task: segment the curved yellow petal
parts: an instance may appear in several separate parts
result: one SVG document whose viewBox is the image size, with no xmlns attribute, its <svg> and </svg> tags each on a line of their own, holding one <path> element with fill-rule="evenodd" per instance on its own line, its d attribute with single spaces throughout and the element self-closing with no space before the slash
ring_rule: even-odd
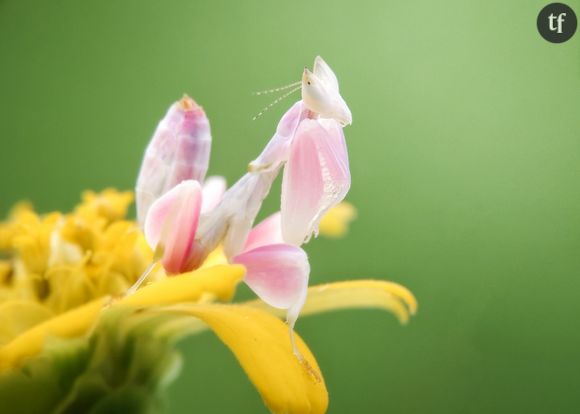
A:
<svg viewBox="0 0 580 414">
<path fill-rule="evenodd" d="M 169 305 L 183 302 L 203 300 L 208 294 L 222 300 L 229 300 L 233 295 L 238 282 L 243 278 L 245 271 L 244 266 L 235 265 L 216 266 L 177 276 L 164 279 L 139 289 L 135 294 L 115 301 L 109 298 L 102 298 L 59 315 L 27 330 L 0 349 L 0 371 L 16 366 L 24 359 L 35 355 L 41 351 L 46 337 L 50 335 L 64 338 L 80 336 L 86 333 L 92 326 L 103 308 L 108 305 L 123 304 L 142 307 Z"/>
<path fill-rule="evenodd" d="M 118 303 L 137 306 L 147 306 L 168 305 L 190 301 L 196 301 L 208 294 L 213 295 L 220 300 L 227 301 L 233 297 L 237 285 L 243 278 L 245 274 L 245 268 L 240 265 L 217 265 L 192 272 L 166 278 L 141 288 L 131 296 L 121 299 Z"/>
<path fill-rule="evenodd" d="M 418 306 L 414 295 L 405 287 L 393 282 L 369 279 L 365 280 L 344 281 L 318 285 L 309 288 L 306 302 L 299 315 L 304 316 L 344 309 L 382 309 L 393 313 L 402 324 L 406 324 L 411 316 L 416 313 Z M 279 318 L 285 318 L 287 314 L 286 310 L 271 307 L 259 299 L 244 302 L 243 305 L 263 310 Z M 205 331 L 208 327 L 201 322 L 196 324 L 192 323 L 188 324 L 188 334 Z"/>
<path fill-rule="evenodd" d="M 15 300 L 11 300 L 0 304 L 0 345 L 5 344 L 23 332 L 36 325 L 52 317 L 52 313 L 47 307 L 43 306 L 39 303 L 31 301 Z"/>
<path fill-rule="evenodd" d="M 39 324 L 26 331 L 1 348 L 0 349 L 0 372 L 18 365 L 21 360 L 35 355 L 41 351 L 47 336 L 56 336 L 65 338 L 83 335 L 89 329 L 107 301 L 106 299 L 99 299 L 67 312 Z"/>
<path fill-rule="evenodd" d="M 325 384 L 316 361 L 305 343 L 296 334 L 296 343 L 305 360 L 301 361 L 292 352 L 288 326 L 277 318 L 261 310 L 247 306 L 237 305 L 207 304 L 209 305 L 186 305 L 173 307 L 172 311 L 189 314 L 203 320 L 230 349 L 239 361 L 242 367 L 261 395 L 266 405 L 273 413 L 296 414 L 320 414 L 325 413 L 328 405 L 328 396 Z"/>
<path fill-rule="evenodd" d="M 319 224 L 319 234 L 327 237 L 338 238 L 345 236 L 348 231 L 350 222 L 355 219 L 357 213 L 356 209 L 351 203 L 344 201 L 329 210 L 322 218 Z"/>
<path fill-rule="evenodd" d="M 379 308 L 392 312 L 402 324 L 408 322 L 410 316 L 417 312 L 417 302 L 413 294 L 406 288 L 401 285 L 392 282 L 377 280 L 354 280 L 318 285 L 309 288 L 306 302 L 301 312 L 301 316 L 343 309 L 356 308 Z M 260 300 L 255 300 L 247 304 L 264 309 L 280 317 L 285 316 L 285 311 L 272 308 Z"/>
</svg>

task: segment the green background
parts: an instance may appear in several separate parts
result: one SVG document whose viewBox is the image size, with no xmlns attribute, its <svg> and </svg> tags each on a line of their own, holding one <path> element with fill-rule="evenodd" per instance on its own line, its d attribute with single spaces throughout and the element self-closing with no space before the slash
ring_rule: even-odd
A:
<svg viewBox="0 0 580 414">
<path fill-rule="evenodd" d="M 235 180 L 270 138 L 279 117 L 293 103 L 290 97 L 254 122 L 251 118 L 271 99 L 252 96 L 250 92 L 297 81 L 304 66 L 320 53 L 335 70 L 355 121 L 346 131 L 353 181 L 349 197 L 360 213 L 347 240 L 319 239 L 306 246 L 312 260 L 312 282 L 371 277 L 391 279 L 410 287 L 420 301 L 419 314 L 404 328 L 392 316 L 376 311 L 351 311 L 300 319 L 297 328 L 315 352 L 325 375 L 331 398 L 329 413 L 462 413 L 577 412 L 580 402 L 580 127 L 580 34 L 559 46 L 541 39 L 536 29 L 536 16 L 547 2 L 525 0 L 451 1 L 190 1 L 50 1 L 0 0 L 0 210 L 4 214 L 13 202 L 27 197 L 43 211 L 71 208 L 83 189 L 132 188 L 143 150 L 156 125 L 171 102 L 188 93 L 204 106 L 212 123 L 214 142 L 210 172 Z M 259 397 L 228 350 L 209 333 L 181 343 L 186 358 L 183 374 L 170 390 L 170 413 L 266 413 Z M 275 211 L 279 194 L 275 191 L 263 211 Z M 579 14 L 580 1 L 567 1 Z"/>
</svg>

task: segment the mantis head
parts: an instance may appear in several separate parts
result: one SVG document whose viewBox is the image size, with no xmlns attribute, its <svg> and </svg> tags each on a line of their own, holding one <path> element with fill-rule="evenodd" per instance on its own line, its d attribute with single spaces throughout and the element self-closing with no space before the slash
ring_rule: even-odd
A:
<svg viewBox="0 0 580 414">
<path fill-rule="evenodd" d="M 302 99 L 307 108 L 321 117 L 334 119 L 343 126 L 348 125 L 352 123 L 352 115 L 346 103 L 340 94 L 337 78 L 333 71 L 321 57 L 317 56 L 314 63 L 313 72 L 305 67 L 302 78 Z"/>
</svg>

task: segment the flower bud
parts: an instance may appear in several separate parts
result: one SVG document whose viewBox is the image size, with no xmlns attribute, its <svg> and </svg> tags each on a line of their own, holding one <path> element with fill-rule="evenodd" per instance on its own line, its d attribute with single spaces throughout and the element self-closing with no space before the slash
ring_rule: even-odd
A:
<svg viewBox="0 0 580 414">
<path fill-rule="evenodd" d="M 173 104 L 158 126 L 147 148 L 137 180 L 136 193 L 137 218 L 142 227 L 150 206 L 154 201 L 181 182 L 185 180 L 195 180 L 201 183 L 204 179 L 208 168 L 211 145 L 211 136 L 209 122 L 201 106 L 188 96 L 184 96 L 181 100 Z"/>
</svg>

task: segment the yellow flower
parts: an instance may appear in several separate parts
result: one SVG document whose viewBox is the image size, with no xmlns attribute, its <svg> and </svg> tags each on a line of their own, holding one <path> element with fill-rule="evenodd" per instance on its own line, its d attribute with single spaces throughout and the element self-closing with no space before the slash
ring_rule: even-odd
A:
<svg viewBox="0 0 580 414">
<path fill-rule="evenodd" d="M 328 395 L 322 374 L 314 357 L 300 337 L 296 338 L 301 359 L 293 353 L 288 326 L 279 319 L 285 315 L 258 300 L 237 304 L 229 303 L 245 273 L 244 266 L 226 264 L 220 249 L 210 254 L 199 270 L 168 278 L 159 266 L 154 269 L 148 283 L 131 295 L 124 294 L 152 262 L 153 256 L 136 224 L 124 218 L 132 198 L 131 194 L 105 190 L 101 194 L 85 192 L 82 203 L 70 214 L 53 213 L 40 216 L 28 205 L 17 205 L 5 223 L 0 224 L 0 249 L 6 258 L 0 262 L 0 399 L 20 406 L 20 412 L 77 412 L 93 406 L 106 407 L 120 399 L 128 401 L 136 395 L 134 409 L 143 409 L 144 401 L 161 390 L 174 376 L 176 364 L 171 345 L 177 338 L 210 328 L 233 353 L 271 411 L 277 413 L 324 413 L 328 405 Z M 389 310 L 404 324 L 418 306 L 413 296 L 406 288 L 391 282 L 371 280 L 356 280 L 310 287 L 302 315 L 356 307 L 370 307 Z M 334 236 L 345 233 L 346 224 L 355 213 L 351 205 L 331 210 L 321 225 L 321 232 Z M 47 394 L 33 399 L 16 399 L 24 388 Z M 120 389 L 109 373 L 123 369 L 124 386 Z M 136 353 L 130 364 L 138 364 L 138 368 L 129 368 L 115 362 L 117 357 L 125 361 L 130 353 Z M 130 381 L 134 372 L 141 372 L 138 380 Z M 61 386 L 46 386 L 55 383 Z"/>
<path fill-rule="evenodd" d="M 320 234 L 330 237 L 336 238 L 345 236 L 348 230 L 349 223 L 356 218 L 356 208 L 350 203 L 345 201 L 330 209 L 326 215 L 322 219 L 319 226 Z"/>
</svg>

